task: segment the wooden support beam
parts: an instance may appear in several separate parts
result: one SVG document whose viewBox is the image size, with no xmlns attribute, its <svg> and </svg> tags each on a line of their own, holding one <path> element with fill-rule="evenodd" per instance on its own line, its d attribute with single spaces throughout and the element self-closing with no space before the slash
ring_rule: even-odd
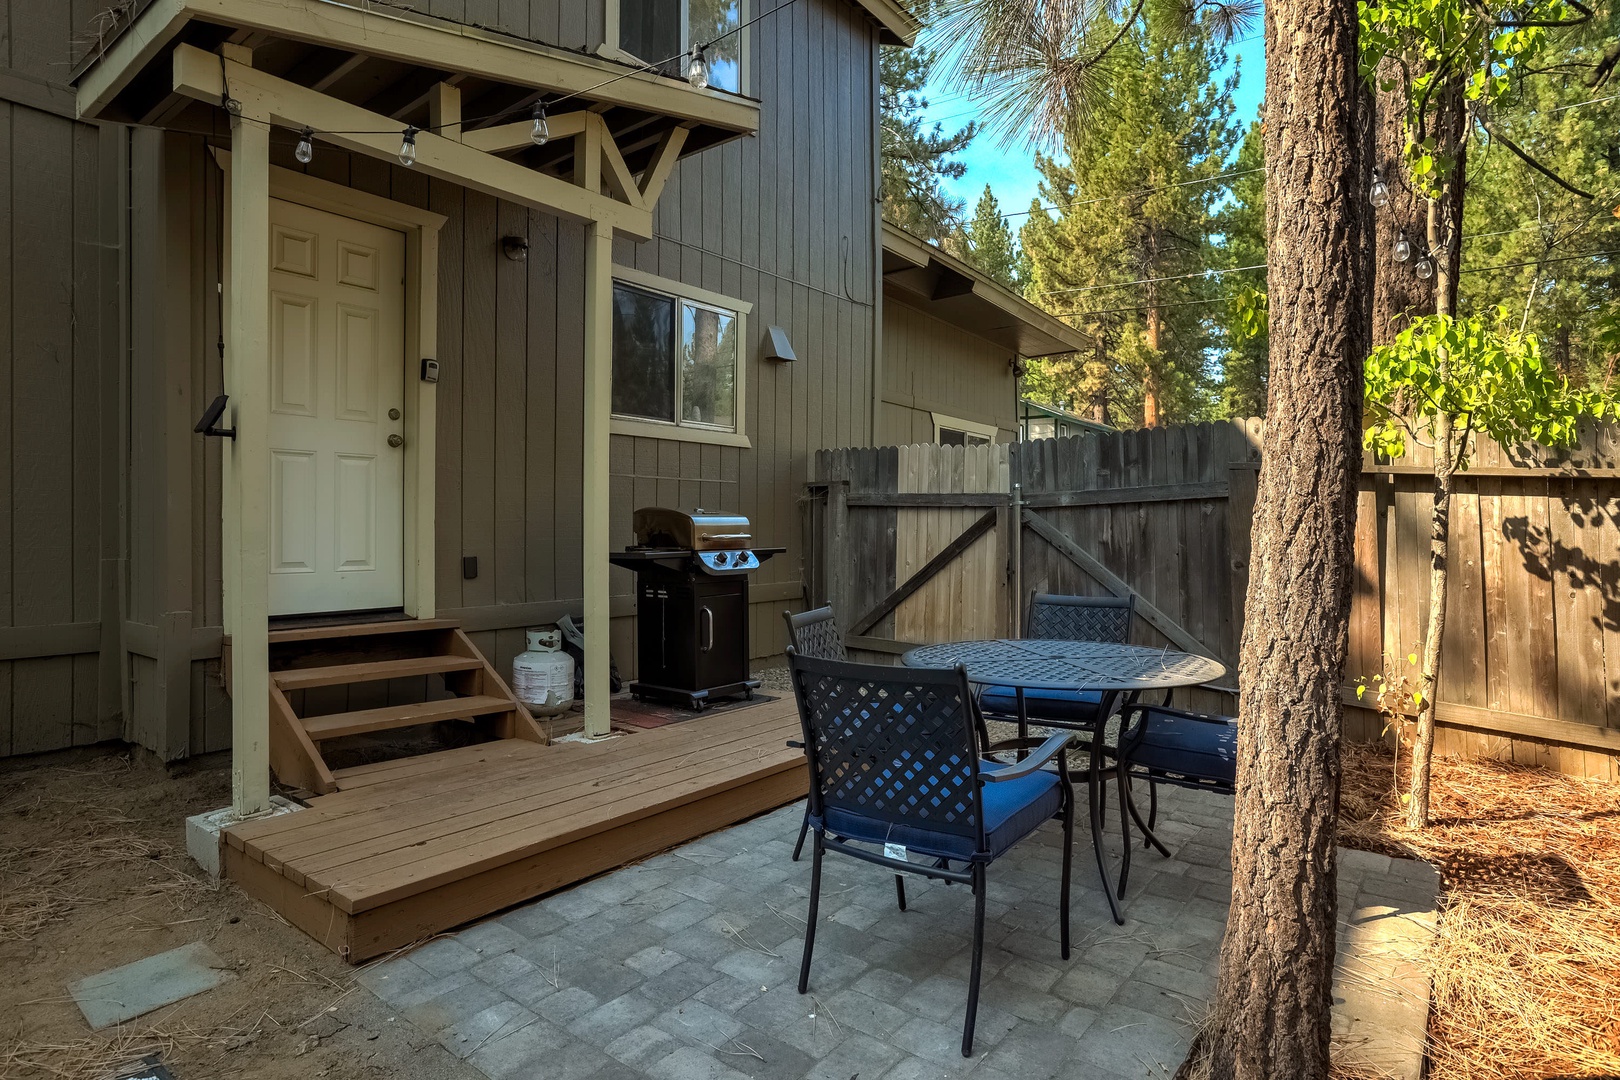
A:
<svg viewBox="0 0 1620 1080">
<path fill-rule="evenodd" d="M 175 92 L 211 103 L 218 103 L 228 77 L 231 96 L 268 122 L 294 131 L 313 127 L 324 141 L 389 162 L 398 156 L 404 129 L 397 121 L 232 62 L 222 64 L 219 56 L 182 44 L 173 53 Z M 651 213 L 620 203 L 593 189 L 585 189 L 427 131 L 416 134 L 416 169 L 427 175 L 574 220 L 602 221 L 629 237 L 646 240 L 652 236 Z"/>
<path fill-rule="evenodd" d="M 992 509 L 984 514 L 919 570 L 853 623 L 849 632 L 852 637 L 863 636 L 948 565 L 968 550 L 976 541 L 994 528 L 998 513 Z"/>
<path fill-rule="evenodd" d="M 1078 566 L 1116 596 L 1125 597 L 1136 595 L 1136 611 L 1177 648 L 1187 652 L 1218 659 L 1214 653 L 1158 608 L 1139 594 L 1095 557 L 1057 529 L 1039 514 L 1025 508 L 1024 523 L 1062 555 Z"/>
<path fill-rule="evenodd" d="M 231 119 L 232 165 L 230 176 L 230 281 L 226 391 L 234 408 L 235 439 L 225 441 L 226 486 L 234 490 L 235 544 L 225 547 L 226 573 L 232 580 L 235 612 L 232 627 L 232 669 L 233 808 L 242 817 L 270 809 L 268 604 L 270 475 L 268 430 L 270 413 L 269 336 L 270 129 L 267 116 L 245 110 Z"/>
<path fill-rule="evenodd" d="M 613 232 L 604 223 L 595 223 L 587 230 L 585 260 L 584 409 L 583 544 L 584 620 L 589 637 L 584 655 L 585 735 L 599 738 L 610 734 L 609 628 L 611 616 L 610 545 L 610 480 L 609 459 L 612 387 L 612 340 Z"/>
<path fill-rule="evenodd" d="M 688 128 L 677 126 L 667 132 L 655 151 L 648 168 L 643 172 L 640 190 L 646 207 L 656 207 L 663 189 L 679 158 L 689 133 Z"/>
<path fill-rule="evenodd" d="M 575 138 L 574 169 L 573 180 L 576 185 L 588 193 L 599 195 L 602 189 L 603 144 L 604 140 L 603 128 L 598 117 L 588 119 L 582 131 Z"/>
<path fill-rule="evenodd" d="M 599 129 L 601 158 L 601 177 L 614 197 L 627 204 L 639 208 L 646 208 L 640 188 L 631 174 L 610 130 L 599 114 L 592 112 L 588 122 Z"/>
<path fill-rule="evenodd" d="M 521 121 L 477 129 L 462 131 L 461 140 L 465 145 L 487 153 L 500 154 L 531 146 L 532 118 Z M 556 116 L 547 116 L 551 140 L 572 137 L 582 132 L 591 113 L 587 110 L 580 110 Z"/>
<path fill-rule="evenodd" d="M 452 141 L 464 142 L 462 127 L 462 105 L 460 88 L 442 80 L 434 86 L 429 100 L 430 125 L 437 134 Z"/>
</svg>

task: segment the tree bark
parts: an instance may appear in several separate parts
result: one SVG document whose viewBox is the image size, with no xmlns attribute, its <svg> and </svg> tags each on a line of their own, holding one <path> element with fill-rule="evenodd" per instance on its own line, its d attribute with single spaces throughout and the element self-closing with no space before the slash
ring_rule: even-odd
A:
<svg viewBox="0 0 1620 1080">
<path fill-rule="evenodd" d="M 1336 934 L 1336 856 L 1342 673 L 1348 645 L 1356 503 L 1361 464 L 1362 366 L 1370 341 L 1370 269 L 1365 238 L 1370 227 L 1365 190 L 1370 164 L 1360 123 L 1356 6 L 1339 0 L 1274 0 L 1266 6 L 1266 138 L 1271 376 L 1241 656 L 1237 784 L 1233 849 L 1233 892 L 1212 1013 L 1181 1074 L 1201 1080 L 1320 1080 L 1328 1076 L 1332 973 Z"/>
<path fill-rule="evenodd" d="M 1157 367 L 1162 331 L 1162 314 L 1156 303 L 1156 296 L 1150 296 L 1146 319 L 1145 343 L 1150 355 L 1147 369 L 1144 373 L 1143 390 L 1142 423 L 1143 428 L 1155 428 L 1160 423 L 1159 376 Z"/>
</svg>

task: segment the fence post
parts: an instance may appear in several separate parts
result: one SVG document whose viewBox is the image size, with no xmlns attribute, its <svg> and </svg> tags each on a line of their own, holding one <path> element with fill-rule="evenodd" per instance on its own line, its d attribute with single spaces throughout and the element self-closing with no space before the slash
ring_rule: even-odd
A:
<svg viewBox="0 0 1620 1080">
<path fill-rule="evenodd" d="M 827 539 L 824 550 L 824 581 L 828 602 L 842 626 L 847 626 L 857 613 L 852 610 L 850 599 L 850 575 L 852 566 L 848 549 L 848 509 L 849 479 L 847 474 L 830 476 L 827 481 L 828 510 L 826 523 Z"/>
</svg>

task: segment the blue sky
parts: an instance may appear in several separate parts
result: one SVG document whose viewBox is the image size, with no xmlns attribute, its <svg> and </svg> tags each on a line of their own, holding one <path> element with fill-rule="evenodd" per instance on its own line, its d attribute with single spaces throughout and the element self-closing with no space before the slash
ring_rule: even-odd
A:
<svg viewBox="0 0 1620 1080">
<path fill-rule="evenodd" d="M 1005 213 L 1027 210 L 1037 191 L 1039 177 L 1033 165 L 1033 154 L 1019 146 L 1003 147 L 993 134 L 981 134 L 960 157 L 968 169 L 960 180 L 946 182 L 947 193 L 965 202 L 969 216 L 988 182 Z M 1245 125 L 1254 118 L 1263 95 L 1264 83 L 1263 36 L 1257 26 L 1228 49 L 1233 57 L 1241 61 L 1239 84 L 1234 94 L 1235 117 Z M 955 131 L 982 111 L 974 100 L 943 85 L 930 85 L 926 90 L 930 106 L 925 114 L 930 121 L 939 120 L 947 131 Z M 1022 218 L 1012 221 L 1016 229 Z"/>
</svg>

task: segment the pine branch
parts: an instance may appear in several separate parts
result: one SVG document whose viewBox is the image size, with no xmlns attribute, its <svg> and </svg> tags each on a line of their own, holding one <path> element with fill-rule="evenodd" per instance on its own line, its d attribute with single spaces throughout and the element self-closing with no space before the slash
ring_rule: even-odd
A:
<svg viewBox="0 0 1620 1080">
<path fill-rule="evenodd" d="M 1499 141 L 1511 152 L 1522 161 L 1567 191 L 1588 200 L 1596 199 L 1594 194 L 1581 189 L 1560 177 L 1549 168 L 1543 165 L 1509 138 L 1496 130 L 1479 114 L 1475 112 L 1475 119 L 1495 140 Z"/>
</svg>

